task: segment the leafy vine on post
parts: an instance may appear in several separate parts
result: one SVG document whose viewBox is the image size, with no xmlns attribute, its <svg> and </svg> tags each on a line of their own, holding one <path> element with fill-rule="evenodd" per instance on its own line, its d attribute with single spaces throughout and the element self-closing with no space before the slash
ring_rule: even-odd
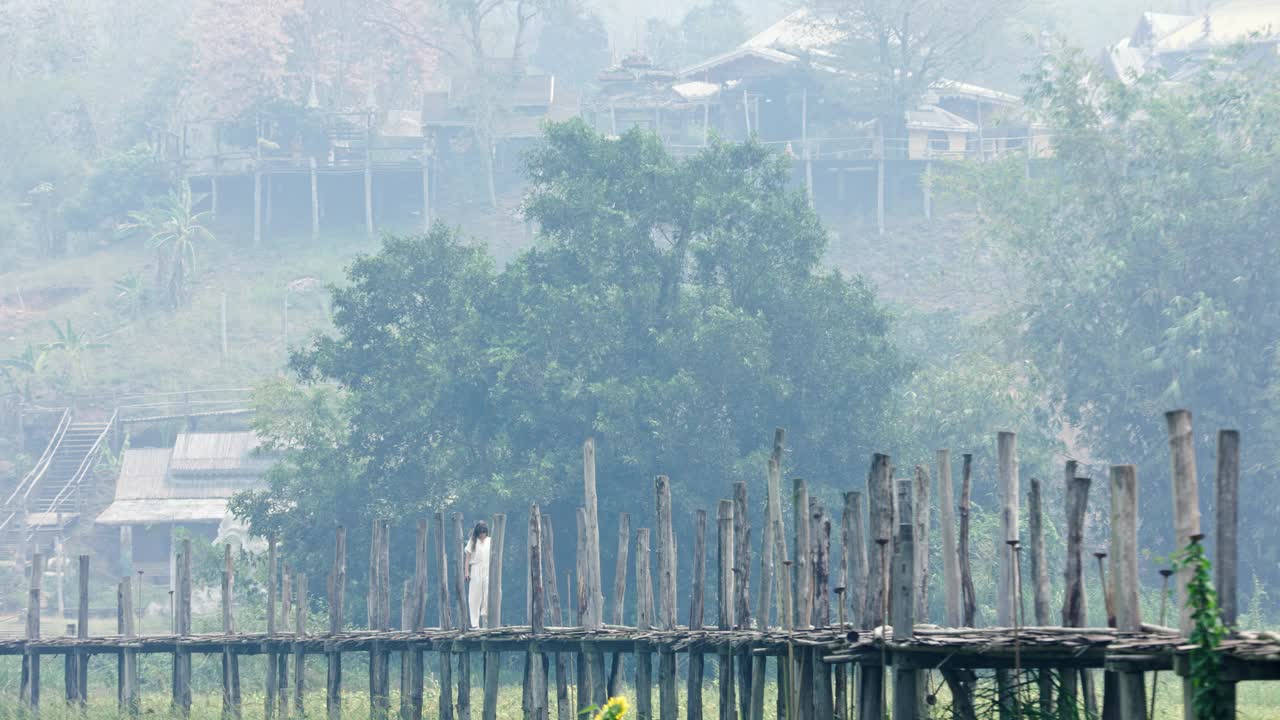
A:
<svg viewBox="0 0 1280 720">
<path fill-rule="evenodd" d="M 1189 545 L 1180 552 L 1175 564 L 1178 569 L 1190 568 L 1192 572 L 1188 584 L 1187 597 L 1192 609 L 1193 625 L 1189 640 L 1195 647 L 1190 654 L 1190 677 L 1193 689 L 1193 712 L 1195 720 L 1230 720 L 1229 704 L 1223 702 L 1225 689 L 1221 680 L 1222 657 L 1218 649 L 1227 632 L 1222 620 L 1216 592 L 1212 583 L 1211 564 L 1201 543 L 1204 535 L 1192 535 Z"/>
</svg>

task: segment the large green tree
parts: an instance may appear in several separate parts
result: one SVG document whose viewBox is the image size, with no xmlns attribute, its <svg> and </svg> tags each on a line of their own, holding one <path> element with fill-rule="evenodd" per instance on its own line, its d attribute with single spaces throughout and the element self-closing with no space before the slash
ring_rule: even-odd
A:
<svg viewBox="0 0 1280 720">
<path fill-rule="evenodd" d="M 1280 196 L 1280 80 L 1272 70 L 1229 59 L 1213 70 L 1174 85 L 1153 77 L 1129 86 L 1106 80 L 1091 63 L 1069 53 L 1046 59 L 1032 79 L 1029 99 L 1044 121 L 1054 127 L 1054 156 L 1028 178 L 1021 160 L 988 167 L 974 179 L 986 225 L 982 232 L 1018 271 L 1027 290 L 1025 304 L 1016 309 L 1015 325 L 1050 386 L 1045 390 L 1068 420 L 1083 431 L 1080 441 L 1100 463 L 1139 463 L 1147 543 L 1156 556 L 1176 549 L 1169 519 L 1169 471 L 1163 412 L 1182 406 L 1194 411 L 1202 479 L 1201 504 L 1210 508 L 1214 434 L 1218 428 L 1237 428 L 1243 433 L 1242 554 L 1247 566 L 1269 583 L 1280 579 L 1275 567 L 1280 554 L 1266 536 L 1280 503 L 1269 489 L 1280 454 L 1268 440 L 1280 427 L 1280 283 Z"/>
<path fill-rule="evenodd" d="M 906 364 L 888 340 L 889 319 L 866 283 L 820 266 L 827 235 L 803 196 L 788 189 L 786 164 L 758 145 L 715 144 L 686 161 L 671 157 L 655 137 L 635 131 L 610 141 L 577 121 L 548 127 L 544 142 L 530 157 L 526 215 L 541 228 L 537 244 L 499 272 L 485 252 L 442 226 L 425 236 L 388 239 L 380 252 L 353 262 L 346 285 L 333 290 L 335 333 L 293 357 L 301 378 L 339 385 L 339 397 L 321 401 L 273 386 L 271 407 L 259 416 L 259 429 L 287 458 L 271 475 L 271 489 L 236 501 L 258 531 L 273 530 L 322 557 L 336 511 L 359 532 L 373 515 L 407 521 L 437 509 L 457 508 L 470 516 L 521 510 L 534 500 L 548 506 L 562 531 L 570 531 L 580 497 L 582 440 L 596 438 L 602 512 L 652 509 L 654 475 L 669 472 L 677 489 L 677 518 L 724 495 L 733 480 L 760 481 L 774 426 L 786 426 L 792 452 L 787 469 L 822 487 L 859 483 L 873 442 L 883 439 L 886 410 L 907 373 Z"/>
</svg>

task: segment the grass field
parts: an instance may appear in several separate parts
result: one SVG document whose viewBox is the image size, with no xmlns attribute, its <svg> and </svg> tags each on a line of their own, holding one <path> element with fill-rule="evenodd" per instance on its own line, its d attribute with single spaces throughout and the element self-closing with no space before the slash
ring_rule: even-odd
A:
<svg viewBox="0 0 1280 720">
<path fill-rule="evenodd" d="M 115 696 L 115 658 L 99 657 L 92 660 L 90 701 L 85 713 L 64 703 L 61 658 L 46 658 L 42 665 L 42 699 L 40 717 L 45 720 L 93 720 L 118 717 Z M 180 717 L 170 706 L 168 657 L 144 656 L 140 670 L 142 689 L 142 717 L 160 720 Z M 223 717 L 220 683 L 220 660 L 215 656 L 193 656 L 193 720 L 219 720 Z M 1280 717 L 1280 682 L 1257 682 L 1239 686 L 1237 717 L 1243 720 L 1268 720 Z M 351 718 L 367 717 L 370 709 L 366 662 L 358 653 L 344 658 L 343 717 Z M 265 713 L 261 679 L 264 675 L 264 659 L 259 656 L 241 657 L 242 718 L 261 718 Z M 6 657 L 0 664 L 0 720 L 29 717 L 18 704 L 18 659 Z M 307 662 L 305 717 L 324 718 L 324 659 L 312 655 Z M 1182 716 L 1180 681 L 1169 672 L 1160 676 L 1156 715 L 1151 720 L 1180 720 Z M 706 680 L 701 705 L 704 717 L 718 717 L 719 707 L 715 657 L 706 658 Z M 520 684 L 507 682 L 500 689 L 497 717 L 509 720 L 522 717 Z M 426 718 L 438 717 L 439 688 L 436 682 L 436 657 L 428 653 L 424 705 Z M 939 675 L 932 674 L 928 687 L 937 694 L 937 703 L 928 709 L 930 718 L 950 718 L 949 697 Z M 471 701 L 473 718 L 480 715 L 482 702 L 480 658 L 474 658 Z M 776 685 L 771 677 L 766 686 L 765 718 L 776 718 Z M 399 663 L 393 656 L 391 707 L 394 715 L 399 705 Z M 979 718 L 995 718 L 995 712 L 984 699 L 991 689 L 985 684 L 979 691 Z M 688 717 L 684 667 L 681 662 L 678 686 L 681 717 Z M 505 680 L 520 676 L 519 657 L 509 656 L 502 669 Z M 555 696 L 553 670 L 549 703 L 554 718 Z M 634 711 L 634 691 L 629 685 L 624 694 Z M 1152 675 L 1147 675 L 1147 693 L 1151 693 Z M 656 713 L 658 694 L 654 687 L 654 704 Z M 1029 713 L 1026 717 L 1043 718 Z M 570 662 L 570 683 L 573 675 Z"/>
</svg>

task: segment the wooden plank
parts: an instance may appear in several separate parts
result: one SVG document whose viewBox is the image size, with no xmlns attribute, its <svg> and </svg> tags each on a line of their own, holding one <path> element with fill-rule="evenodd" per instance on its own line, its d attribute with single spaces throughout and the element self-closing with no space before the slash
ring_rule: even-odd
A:
<svg viewBox="0 0 1280 720">
<path fill-rule="evenodd" d="M 675 628 L 676 600 L 676 583 L 670 482 L 668 476 L 660 475 L 655 479 L 655 495 L 657 522 L 658 584 L 658 628 L 668 630 Z"/>
<path fill-rule="evenodd" d="M 957 549 L 956 526 L 956 510 L 949 449 L 940 449 L 936 453 L 939 498 L 938 502 L 943 574 L 944 625 L 951 627 L 960 627 L 962 623 L 962 594 Z"/>
<path fill-rule="evenodd" d="M 346 528 L 340 525 L 336 530 L 334 559 L 329 579 L 329 635 L 336 635 L 342 631 L 344 618 L 344 606 L 346 579 Z M 326 710 L 328 720 L 341 720 L 341 685 L 342 663 L 341 650 L 327 651 Z"/>
<path fill-rule="evenodd" d="M 278 626 L 283 632 L 288 632 L 292 608 L 292 577 L 290 565 L 282 562 L 281 582 L 280 620 Z M 289 680 L 289 661 L 290 653 L 286 652 L 277 653 L 279 667 L 277 673 L 278 685 L 277 690 L 278 694 L 277 703 L 278 714 L 283 718 L 288 716 L 289 700 L 288 690 Z"/>
<path fill-rule="evenodd" d="M 911 480 L 897 480 L 896 493 L 899 522 L 894 550 L 893 585 L 890 599 L 894 641 L 899 642 L 914 637 L 916 576 L 914 567 L 916 556 L 914 545 L 913 485 Z M 919 718 L 918 671 L 908 668 L 895 667 L 894 676 L 892 713 L 895 718 Z"/>
</svg>

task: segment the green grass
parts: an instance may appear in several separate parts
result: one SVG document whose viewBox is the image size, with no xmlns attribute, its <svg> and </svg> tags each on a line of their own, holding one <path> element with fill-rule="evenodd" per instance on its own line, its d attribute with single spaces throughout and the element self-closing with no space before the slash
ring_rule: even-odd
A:
<svg viewBox="0 0 1280 720">
<path fill-rule="evenodd" d="M 100 656 L 92 660 L 90 699 L 86 714 L 65 705 L 62 681 L 62 659 L 49 657 L 43 661 L 41 717 L 45 720 L 78 720 L 117 717 L 115 698 L 115 658 Z M 178 717 L 169 704 L 169 656 L 142 656 L 140 668 L 143 717 L 164 720 Z M 214 720 L 222 717 L 219 657 L 197 655 L 193 657 L 193 720 Z M 1265 720 L 1276 717 L 1280 702 L 1280 682 L 1258 682 L 1239 685 L 1237 717 L 1243 720 Z M 363 656 L 355 653 L 344 657 L 343 715 L 350 718 L 367 717 L 370 705 L 367 687 L 367 665 Z M 261 718 L 264 711 L 263 683 L 265 660 L 260 656 L 241 657 L 242 706 L 243 718 Z M 515 680 L 522 670 L 517 658 L 508 655 L 503 667 L 504 684 L 500 688 L 497 717 L 507 719 L 522 718 L 520 685 Z M 0 720 L 23 717 L 18 701 L 18 658 L 6 658 L 0 665 Z M 1180 680 L 1171 673 L 1161 673 L 1157 710 L 1152 720 L 1180 720 L 1182 716 Z M 306 717 L 324 717 L 324 659 L 310 655 L 307 665 Z M 708 655 L 702 704 L 704 717 L 717 717 L 719 707 L 715 657 Z M 428 652 L 424 697 L 425 717 L 436 717 L 439 698 L 437 679 L 437 656 Z M 931 708 L 931 718 L 949 718 L 949 697 L 939 675 L 932 674 L 928 685 L 937 695 L 937 704 Z M 474 658 L 471 701 L 473 717 L 479 717 L 482 704 L 482 671 L 479 657 Z M 392 694 L 390 701 L 393 717 L 399 705 L 399 655 L 393 655 L 391 672 Z M 765 718 L 775 718 L 776 686 L 771 677 L 766 686 Z M 681 717 L 688 717 L 684 666 L 681 662 L 678 687 Z M 554 663 L 548 700 L 554 716 L 555 705 Z M 634 709 L 634 690 L 627 685 L 624 694 Z M 979 703 L 980 718 L 994 717 Z M 988 680 L 979 690 L 980 695 L 991 691 Z M 573 698 L 572 666 L 570 662 L 570 693 Z M 1152 676 L 1147 674 L 1147 693 L 1151 690 Z M 653 695 L 656 712 L 658 695 L 656 686 Z M 1101 693 L 1101 677 L 1096 684 Z"/>
</svg>

